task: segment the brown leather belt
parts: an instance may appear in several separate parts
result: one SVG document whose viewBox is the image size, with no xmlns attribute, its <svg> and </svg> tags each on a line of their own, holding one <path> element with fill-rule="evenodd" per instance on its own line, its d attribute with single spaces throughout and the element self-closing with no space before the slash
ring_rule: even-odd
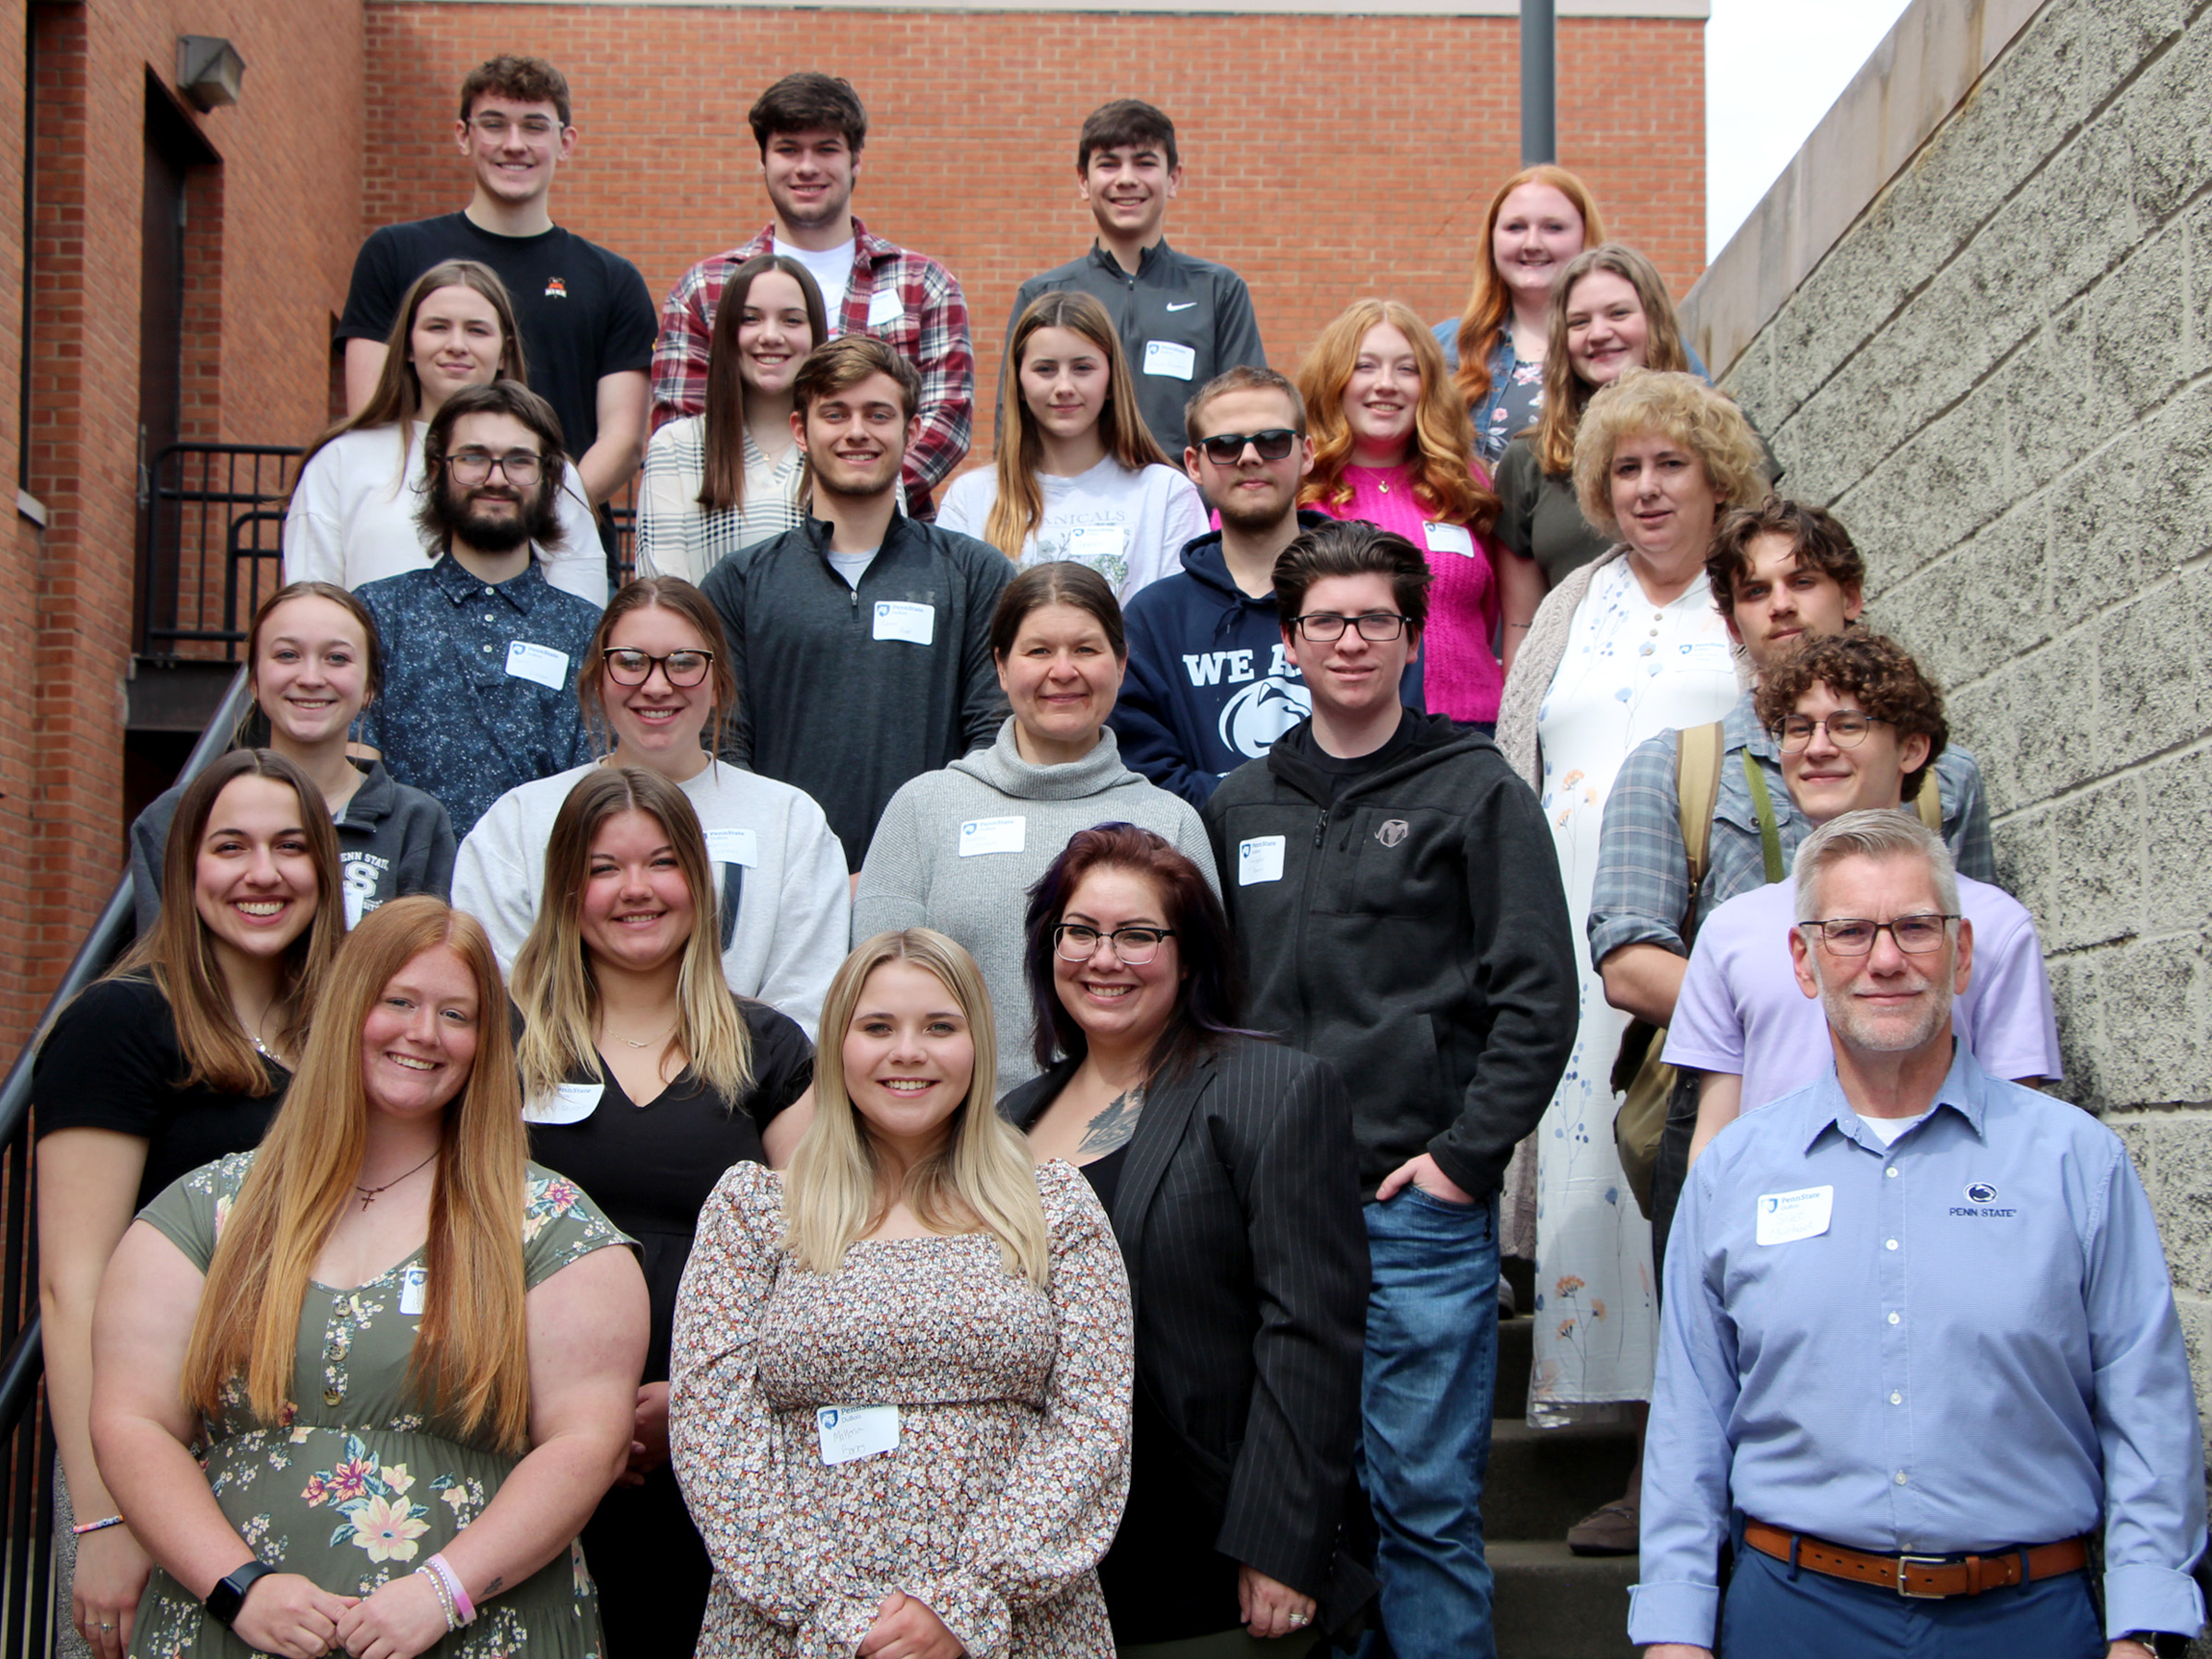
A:
<svg viewBox="0 0 2212 1659">
<path fill-rule="evenodd" d="M 1751 1521 L 1745 1525 L 1746 1544 L 1771 1557 L 1825 1575 L 1893 1591 L 1905 1598 L 1939 1599 L 2014 1586 L 2026 1581 L 2036 1581 L 2085 1569 L 2088 1559 L 2086 1535 L 1994 1555 L 1933 1556 L 1869 1554 Z"/>
</svg>

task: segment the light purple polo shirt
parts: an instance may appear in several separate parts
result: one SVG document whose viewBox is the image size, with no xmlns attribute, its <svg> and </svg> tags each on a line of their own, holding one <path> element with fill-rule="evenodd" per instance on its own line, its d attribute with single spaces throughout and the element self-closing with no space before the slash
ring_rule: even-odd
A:
<svg viewBox="0 0 2212 1659">
<path fill-rule="evenodd" d="M 1816 1081 L 1830 1068 L 1832 1050 L 1822 1004 L 1803 994 L 1793 971 L 1788 937 L 1794 924 L 1794 883 L 1787 879 L 1740 894 L 1716 908 L 1700 924 L 1664 1051 L 1665 1061 L 1681 1066 L 1743 1077 L 1741 1111 L 1749 1112 Z M 1973 925 L 1973 956 L 1969 988 L 1953 1007 L 1954 1030 L 1986 1073 L 1998 1078 L 2060 1077 L 2061 1065 L 2052 994 L 2032 916 L 2002 888 L 1959 877 L 1961 911 Z"/>
</svg>

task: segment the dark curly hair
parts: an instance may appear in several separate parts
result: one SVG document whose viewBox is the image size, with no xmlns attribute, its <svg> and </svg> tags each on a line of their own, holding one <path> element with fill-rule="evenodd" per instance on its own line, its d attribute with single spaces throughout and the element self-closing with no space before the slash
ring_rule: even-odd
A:
<svg viewBox="0 0 2212 1659">
<path fill-rule="evenodd" d="M 1924 675 L 1910 653 L 1888 637 L 1856 630 L 1811 640 L 1765 672 L 1756 693 L 1756 712 L 1760 724 L 1771 731 L 1794 712 L 1799 700 L 1815 685 L 1824 685 L 1834 696 L 1854 698 L 1863 712 L 1891 726 L 1900 745 L 1912 735 L 1927 735 L 1931 747 L 1922 764 L 1903 776 L 1901 799 L 1913 800 L 1924 775 L 1946 749 L 1947 726 L 1941 689 Z"/>
<path fill-rule="evenodd" d="M 1777 535 L 1791 540 L 1799 568 L 1827 575 L 1850 595 L 1864 591 L 1865 563 L 1845 526 L 1822 508 L 1771 494 L 1756 505 L 1728 510 L 1717 523 L 1704 564 L 1715 608 L 1725 618 L 1732 617 L 1735 584 L 1753 573 L 1749 544 L 1761 535 Z"/>
</svg>

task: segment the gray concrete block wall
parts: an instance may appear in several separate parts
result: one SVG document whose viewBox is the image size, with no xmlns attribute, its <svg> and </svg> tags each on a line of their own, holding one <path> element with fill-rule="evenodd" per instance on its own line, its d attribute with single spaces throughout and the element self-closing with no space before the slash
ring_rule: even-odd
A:
<svg viewBox="0 0 2212 1659">
<path fill-rule="evenodd" d="M 2200 1406 L 2212 1408 L 2212 0 L 2047 0 L 1771 316 L 1755 327 L 1686 309 L 1694 336 L 1749 340 L 1723 375 L 1785 462 L 1789 491 L 1837 511 L 1867 553 L 1870 621 L 1907 641 L 1946 685 L 1956 737 L 1980 756 L 1993 805 L 2001 878 L 2036 912 L 2048 950 L 2069 1076 L 2062 1089 L 2123 1134 L 2157 1206 L 2195 1362 Z M 1739 274 L 1713 285 L 1716 296 L 1748 292 Z"/>
</svg>

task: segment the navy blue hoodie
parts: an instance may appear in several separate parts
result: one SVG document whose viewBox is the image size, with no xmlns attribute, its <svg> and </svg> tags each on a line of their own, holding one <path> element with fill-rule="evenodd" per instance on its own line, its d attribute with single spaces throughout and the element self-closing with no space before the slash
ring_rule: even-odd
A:
<svg viewBox="0 0 2212 1659">
<path fill-rule="evenodd" d="M 1148 584 L 1129 602 L 1124 614 L 1128 650 L 1126 677 L 1112 719 L 1124 764 L 1201 808 L 1228 773 L 1267 752 L 1276 739 L 1310 714 L 1310 699 L 1299 670 L 1286 662 L 1274 594 L 1253 596 L 1242 593 L 1228 571 L 1218 530 L 1188 543 L 1182 553 L 1182 572 Z M 1418 657 L 1407 668 L 1400 689 L 1403 702 L 1422 712 L 1421 673 Z M 1322 514 L 1302 509 L 1297 516 L 1300 531 L 1335 522 Z"/>
</svg>

